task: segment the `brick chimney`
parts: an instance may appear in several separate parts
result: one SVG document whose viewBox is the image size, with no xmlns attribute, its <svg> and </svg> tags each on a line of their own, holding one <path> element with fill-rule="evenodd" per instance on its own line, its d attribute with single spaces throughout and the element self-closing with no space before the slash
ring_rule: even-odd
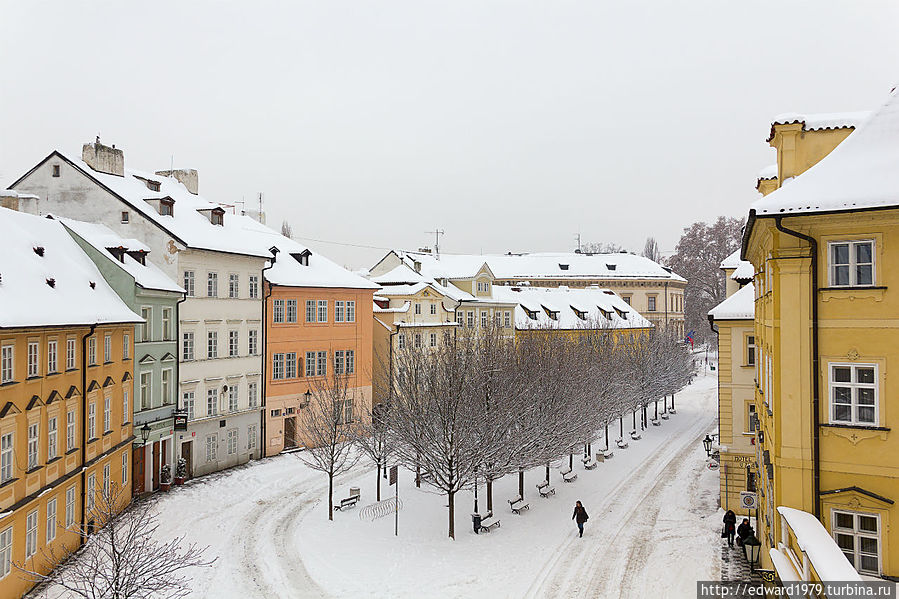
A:
<svg viewBox="0 0 899 599">
<path fill-rule="evenodd" d="M 116 149 L 114 145 L 111 147 L 101 144 L 98 137 L 94 143 L 88 143 L 83 145 L 82 156 L 83 161 L 95 171 L 120 176 L 124 176 L 124 152 L 120 149 Z"/>
<path fill-rule="evenodd" d="M 167 170 L 157 171 L 154 173 L 160 176 L 173 177 L 183 184 L 191 194 L 198 195 L 198 171 L 195 169 L 176 169 L 174 170 Z"/>
</svg>

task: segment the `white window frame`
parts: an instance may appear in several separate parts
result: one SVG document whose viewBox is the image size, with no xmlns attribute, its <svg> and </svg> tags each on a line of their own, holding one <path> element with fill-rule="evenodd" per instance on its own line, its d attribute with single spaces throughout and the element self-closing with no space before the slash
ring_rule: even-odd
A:
<svg viewBox="0 0 899 599">
<path fill-rule="evenodd" d="M 878 363 L 853 363 L 831 362 L 828 366 L 828 422 L 835 424 L 844 424 L 856 426 L 879 426 L 880 418 L 879 399 L 879 384 L 880 380 Z M 859 420 L 857 416 L 858 410 L 857 389 L 874 389 L 874 422 L 864 422 Z M 834 415 L 834 387 L 848 387 L 851 391 L 850 406 L 851 416 L 850 420 L 837 420 Z M 874 369 L 874 383 L 860 383 L 856 381 L 857 377 L 856 373 L 859 368 Z M 839 382 L 835 380 L 834 373 L 835 368 L 850 368 L 852 381 L 848 382 Z"/>
<path fill-rule="evenodd" d="M 355 374 L 355 354 L 354 350 L 346 350 L 345 356 L 346 364 L 346 368 L 345 373 L 348 375 Z"/>
<path fill-rule="evenodd" d="M 126 332 L 123 336 L 123 360 L 127 360 L 130 359 L 130 335 Z"/>
<path fill-rule="evenodd" d="M 229 298 L 234 299 L 239 299 L 239 274 L 231 273 L 229 275 Z"/>
<path fill-rule="evenodd" d="M 239 437 L 238 433 L 238 429 L 234 428 L 228 430 L 227 441 L 227 455 L 234 455 L 237 453 Z"/>
<path fill-rule="evenodd" d="M 103 426 L 103 430 L 104 434 L 111 431 L 111 396 L 105 394 L 104 399 Z"/>
<path fill-rule="evenodd" d="M 285 322 L 285 299 L 273 299 L 273 323 L 280 324 Z"/>
<path fill-rule="evenodd" d="M 15 433 L 12 431 L 1 435 L 0 438 L 0 484 L 13 479 L 15 473 L 15 463 L 14 459 L 15 443 Z"/>
<path fill-rule="evenodd" d="M 306 315 L 305 322 L 310 323 L 316 322 L 316 300 L 306 300 L 305 304 L 306 306 Z"/>
<path fill-rule="evenodd" d="M 47 419 L 47 423 L 48 453 L 47 457 L 48 461 L 58 457 L 58 418 L 54 416 Z"/>
<path fill-rule="evenodd" d="M 272 357 L 272 380 L 283 380 L 285 377 L 284 373 L 285 371 L 285 353 L 274 353 Z"/>
<path fill-rule="evenodd" d="M 212 416 L 217 415 L 218 411 L 218 393 L 216 388 L 207 389 L 206 406 L 207 416 Z"/>
<path fill-rule="evenodd" d="M 305 370 L 305 377 L 314 377 L 316 370 L 316 352 L 312 351 L 307 351 L 305 354 L 305 362 L 304 366 Z"/>
<path fill-rule="evenodd" d="M 140 334 L 140 342 L 147 342 L 152 341 L 152 306 L 141 306 L 141 317 L 146 321 L 138 325 L 141 327 Z"/>
<path fill-rule="evenodd" d="M 249 275 L 248 290 L 249 298 L 253 299 L 257 299 L 259 296 L 259 275 Z"/>
<path fill-rule="evenodd" d="M 58 341 L 54 339 L 48 341 L 47 348 L 47 373 L 52 374 L 58 372 Z"/>
<path fill-rule="evenodd" d="M 290 379 L 297 378 L 297 352 L 290 352 L 285 354 L 285 378 Z"/>
<path fill-rule="evenodd" d="M 85 499 L 86 511 L 89 517 L 95 506 L 96 484 L 96 473 L 92 473 L 88 475 L 85 491 Z"/>
<path fill-rule="evenodd" d="M 355 300 L 346 301 L 346 309 L 345 318 L 344 322 L 351 323 L 355 322 L 356 303 Z"/>
<path fill-rule="evenodd" d="M 129 389 L 125 388 L 123 391 L 123 401 L 122 405 L 123 409 L 123 425 L 131 421 L 130 414 L 130 396 Z"/>
<path fill-rule="evenodd" d="M 69 528 L 74 525 L 75 517 L 76 487 L 73 485 L 66 489 L 66 506 L 65 527 Z"/>
<path fill-rule="evenodd" d="M 207 297 L 218 297 L 218 272 L 207 272 Z"/>
<path fill-rule="evenodd" d="M 121 483 L 123 486 L 128 484 L 128 480 L 129 456 L 127 451 L 121 453 Z"/>
<path fill-rule="evenodd" d="M 6 383 L 14 380 L 15 370 L 15 356 L 14 345 L 10 344 L 4 344 L 0 349 L 0 383 Z"/>
<path fill-rule="evenodd" d="M 829 286 L 842 288 L 851 287 L 865 287 L 876 286 L 877 282 L 876 271 L 876 240 L 872 239 L 859 239 L 857 240 L 851 240 L 829 241 L 827 245 L 827 260 L 828 268 Z M 863 284 L 857 283 L 857 271 L 856 269 L 859 264 L 856 258 L 856 246 L 870 244 L 871 246 L 871 282 Z M 838 264 L 834 263 L 833 254 L 834 246 L 848 245 L 849 261 L 847 264 Z M 849 280 L 848 284 L 840 285 L 836 283 L 835 271 L 838 266 L 848 266 Z"/>
<path fill-rule="evenodd" d="M 88 437 L 88 441 L 96 438 L 96 402 L 92 402 L 89 404 L 88 417 L 88 427 L 90 436 Z"/>
<path fill-rule="evenodd" d="M 12 546 L 13 528 L 11 525 L 0 531 L 0 579 L 5 578 L 11 572 L 12 564 Z"/>
<path fill-rule="evenodd" d="M 289 299 L 286 301 L 285 314 L 285 321 L 288 323 L 297 323 L 298 319 L 298 314 L 297 299 Z"/>
<path fill-rule="evenodd" d="M 182 333 L 182 359 L 186 361 L 195 359 L 195 333 L 192 331 L 187 331 Z"/>
<path fill-rule="evenodd" d="M 104 335 L 104 363 L 108 363 L 112 361 L 112 335 L 108 333 Z"/>
<path fill-rule="evenodd" d="M 237 412 L 239 409 L 239 389 L 237 385 L 230 385 L 228 392 L 229 412 Z"/>
<path fill-rule="evenodd" d="M 33 423 L 29 423 L 27 429 L 27 470 L 30 471 L 40 465 L 40 454 L 39 450 L 40 432 L 40 422 L 35 422 Z"/>
<path fill-rule="evenodd" d="M 856 570 L 860 573 L 880 576 L 882 569 L 883 555 L 882 522 L 879 514 L 832 508 L 831 513 L 831 533 L 836 543 L 838 534 L 848 535 L 854 537 L 854 548 L 853 553 L 854 559 L 847 558 Z M 861 558 L 861 552 L 859 548 L 859 537 L 864 537 L 876 539 L 878 549 L 877 554 L 877 571 L 860 570 Z M 860 530 L 858 523 L 858 516 L 874 518 L 877 523 L 877 531 L 876 535 Z M 848 529 L 837 526 L 837 513 L 853 516 L 853 529 Z"/>
<path fill-rule="evenodd" d="M 217 331 L 207 331 L 207 359 L 218 359 L 218 340 Z"/>
<path fill-rule="evenodd" d="M 67 338 L 66 343 L 66 370 L 73 370 L 76 368 L 77 360 L 77 349 L 76 340 L 73 338 Z"/>
<path fill-rule="evenodd" d="M 335 318 L 334 319 L 335 323 L 340 323 L 344 322 L 345 316 L 345 302 L 341 300 L 336 300 L 335 303 L 334 314 Z"/>
<path fill-rule="evenodd" d="M 174 373 L 172 368 L 165 368 L 161 370 L 161 405 L 168 405 L 175 402 L 172 401 L 173 381 L 173 375 Z"/>
<path fill-rule="evenodd" d="M 248 425 L 247 432 L 248 436 L 247 439 L 247 449 L 252 450 L 256 448 L 256 425 Z"/>
<path fill-rule="evenodd" d="M 182 395 L 182 407 L 187 413 L 187 419 L 192 421 L 195 417 L 195 391 L 184 391 Z"/>
<path fill-rule="evenodd" d="M 46 529 L 45 534 L 46 544 L 49 544 L 55 540 L 56 536 L 57 520 L 56 522 L 57 514 L 57 500 L 55 497 L 48 500 L 46 508 Z"/>
<path fill-rule="evenodd" d="M 316 376 L 327 376 L 327 351 L 318 351 L 317 353 Z"/>
<path fill-rule="evenodd" d="M 67 443 L 66 448 L 67 452 L 75 448 L 77 440 L 77 414 L 76 410 L 69 410 L 67 413 L 67 418 L 66 422 L 67 426 L 66 431 L 66 439 Z"/>
<path fill-rule="evenodd" d="M 328 322 L 328 300 L 318 300 L 317 322 L 324 323 Z"/>
<path fill-rule="evenodd" d="M 29 341 L 27 345 L 27 378 L 35 377 L 40 375 L 40 361 L 39 342 L 35 341 Z"/>
<path fill-rule="evenodd" d="M 248 382 L 248 400 L 249 408 L 256 408 L 258 404 L 258 387 L 256 382 Z"/>
<path fill-rule="evenodd" d="M 239 357 L 239 330 L 229 330 L 229 357 Z"/>
<path fill-rule="evenodd" d="M 258 330 L 252 329 L 248 331 L 248 355 L 253 356 L 257 355 L 258 351 Z"/>
<path fill-rule="evenodd" d="M 217 460 L 217 435 L 218 434 L 214 433 L 206 436 L 205 453 L 207 462 L 211 462 Z"/>
<path fill-rule="evenodd" d="M 139 377 L 140 407 L 140 412 L 152 408 L 152 372 L 142 372 Z"/>
<path fill-rule="evenodd" d="M 38 517 L 38 510 L 34 509 L 27 514 L 26 519 L 25 552 L 25 558 L 28 559 L 32 558 L 37 552 Z"/>
<path fill-rule="evenodd" d="M 195 297 L 195 272 L 192 270 L 185 270 L 183 274 L 184 289 L 185 289 L 187 297 Z"/>
<path fill-rule="evenodd" d="M 174 339 L 173 334 L 173 311 L 171 307 L 164 307 L 161 309 L 162 331 L 162 340 L 166 341 L 170 341 Z"/>
</svg>

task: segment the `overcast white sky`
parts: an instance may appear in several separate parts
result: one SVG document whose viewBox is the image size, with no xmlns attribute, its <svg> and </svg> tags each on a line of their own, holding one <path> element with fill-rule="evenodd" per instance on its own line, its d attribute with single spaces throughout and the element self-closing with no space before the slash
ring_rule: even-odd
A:
<svg viewBox="0 0 899 599">
<path fill-rule="evenodd" d="M 269 225 L 289 219 L 297 237 L 368 246 L 414 248 L 434 242 L 426 230 L 445 229 L 441 247 L 447 253 L 570 250 L 579 231 L 585 241 L 611 241 L 639 251 L 646 236 L 655 235 L 664 251 L 672 251 L 684 226 L 721 215 L 742 216 L 753 198 L 756 173 L 775 158 L 765 141 L 772 116 L 786 111 L 823 112 L 869 109 L 879 105 L 899 78 L 899 3 L 884 1 L 551 1 L 465 1 L 171 2 L 2 1 L 0 25 L 0 183 L 5 187 L 55 148 L 76 153 L 96 136 L 125 150 L 126 166 L 148 170 L 179 166 L 199 169 L 201 193 L 209 200 L 230 203 L 264 192 Z M 349 266 L 370 266 L 384 251 L 309 241 L 310 246 Z"/>
</svg>

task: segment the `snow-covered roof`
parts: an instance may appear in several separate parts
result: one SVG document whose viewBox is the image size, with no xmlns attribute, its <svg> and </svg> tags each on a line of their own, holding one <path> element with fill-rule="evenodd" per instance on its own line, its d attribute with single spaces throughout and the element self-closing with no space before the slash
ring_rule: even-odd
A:
<svg viewBox="0 0 899 599">
<path fill-rule="evenodd" d="M 807 512 L 793 508 L 778 505 L 777 510 L 786 521 L 795 536 L 800 549 L 805 552 L 819 577 L 823 581 L 858 581 L 862 579 L 823 525 L 815 516 Z"/>
<path fill-rule="evenodd" d="M 247 216 L 226 212 L 221 225 L 214 225 L 203 211 L 218 209 L 222 207 L 188 191 L 187 187 L 174 177 L 125 168 L 124 177 L 95 171 L 81 159 L 75 159 L 57 151 L 62 158 L 109 190 L 190 248 L 239 254 L 271 259 L 269 249 L 274 246 L 281 251 L 274 266 L 266 272 L 265 279 L 274 284 L 288 286 L 377 289 L 377 285 L 343 268 L 317 253 L 311 253 L 307 266 L 292 258 L 290 254 L 301 254 L 309 248 L 288 238 Z M 150 202 L 169 198 L 174 201 L 172 215 L 161 215 Z M 153 191 L 147 185 L 146 180 L 159 184 L 159 191 Z"/>
<path fill-rule="evenodd" d="M 781 215 L 852 210 L 867 208 L 899 206 L 899 145 L 899 98 L 894 91 L 885 103 L 860 125 L 856 131 L 819 162 L 793 181 L 752 204 L 752 210 L 758 215 Z"/>
<path fill-rule="evenodd" d="M 95 265 L 58 221 L 0 208 L 0 276 L 0 327 L 54 326 L 142 322 L 108 285 Z"/>
<path fill-rule="evenodd" d="M 771 124 L 771 131 L 768 141 L 772 140 L 774 133 L 774 126 L 778 125 L 802 123 L 805 131 L 848 128 L 856 128 L 870 116 L 871 111 L 859 111 L 855 112 L 827 113 L 808 114 L 791 112 L 775 116 Z"/>
<path fill-rule="evenodd" d="M 567 329 L 598 328 L 623 329 L 634 328 L 651 328 L 653 325 L 611 290 L 599 288 L 576 289 L 502 286 L 494 286 L 494 298 L 501 302 L 518 304 L 515 309 L 515 325 L 517 329 L 533 329 L 550 328 Z M 575 309 L 581 312 L 579 316 Z"/>
<path fill-rule="evenodd" d="M 685 282 L 685 279 L 646 257 L 627 253 L 589 254 L 570 252 L 559 252 L 489 255 L 450 255 L 442 254 L 438 257 L 432 254 L 409 252 L 396 252 L 401 256 L 421 262 L 422 273 L 437 278 L 471 278 L 486 264 L 497 279 L 538 279 L 561 278 L 618 279 L 655 279 Z"/>
<path fill-rule="evenodd" d="M 422 289 L 421 285 L 427 285 L 446 297 L 456 302 L 481 302 L 490 303 L 494 302 L 494 298 L 488 297 L 475 296 L 459 288 L 450 281 L 445 286 L 439 282 L 432 276 L 418 272 L 406 263 L 407 258 L 403 257 L 404 262 L 386 273 L 371 277 L 372 281 L 382 286 L 384 290 L 390 290 L 390 293 L 379 292 L 379 295 L 403 295 L 417 293 Z M 425 270 L 423 264 L 421 270 Z"/>
<path fill-rule="evenodd" d="M 737 249 L 720 263 L 719 268 L 724 269 L 736 269 L 739 265 L 742 260 L 740 258 L 740 249 Z"/>
<path fill-rule="evenodd" d="M 774 179 L 778 177 L 778 167 L 776 163 L 765 167 L 759 171 L 757 179 L 760 180 Z"/>
<path fill-rule="evenodd" d="M 751 283 L 746 285 L 709 311 L 708 315 L 716 320 L 754 320 L 754 287 Z"/>
<path fill-rule="evenodd" d="M 755 271 L 751 262 L 745 261 L 740 261 L 739 265 L 731 275 L 731 279 L 738 281 L 751 280 L 754 278 Z"/>
<path fill-rule="evenodd" d="M 125 251 L 139 251 L 148 252 L 149 248 L 137 240 L 131 239 L 123 239 L 103 224 L 91 223 L 53 216 L 67 228 L 83 239 L 118 267 L 133 277 L 136 283 L 145 289 L 149 289 L 184 293 L 183 289 L 174 282 L 158 267 L 148 260 L 143 265 L 125 252 L 121 261 L 106 248 L 121 248 Z"/>
</svg>

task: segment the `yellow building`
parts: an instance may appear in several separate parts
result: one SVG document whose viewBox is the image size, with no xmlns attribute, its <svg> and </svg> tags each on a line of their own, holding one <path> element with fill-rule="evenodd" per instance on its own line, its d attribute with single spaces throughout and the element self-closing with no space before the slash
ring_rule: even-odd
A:
<svg viewBox="0 0 899 599">
<path fill-rule="evenodd" d="M 131 477 L 129 470 L 132 440 L 133 387 L 132 370 L 134 324 L 140 320 L 108 286 L 94 264 L 79 248 L 60 223 L 0 208 L 0 255 L 15 257 L 0 264 L 0 597 L 20 597 L 33 585 L 14 566 L 47 572 L 47 551 L 61 554 L 77 548 L 82 538 L 77 532 L 92 526 L 91 508 L 99 492 L 114 484 L 125 488 L 124 501 L 130 500 Z"/>
<path fill-rule="evenodd" d="M 899 360 L 899 293 L 899 274 L 892 249 L 899 241 L 899 98 L 893 95 L 847 139 L 845 131 L 832 135 L 831 144 L 803 146 L 814 138 L 794 123 L 775 125 L 771 143 L 778 149 L 779 187 L 752 205 L 743 238 L 742 255 L 755 269 L 755 325 L 758 369 L 756 403 L 759 422 L 757 452 L 760 498 L 759 538 L 763 543 L 762 566 L 775 569 L 784 578 L 796 575 L 782 556 L 797 552 L 790 508 L 815 515 L 856 570 L 866 575 L 899 578 L 899 439 L 891 430 L 897 426 L 899 382 L 889 375 L 890 366 Z M 802 175 L 802 166 L 818 156 L 825 158 Z"/>
<path fill-rule="evenodd" d="M 708 317 L 718 335 L 718 402 L 720 469 L 720 505 L 725 509 L 733 509 L 738 515 L 752 516 L 756 515 L 741 506 L 741 491 L 756 492 L 756 473 L 754 467 L 756 426 L 755 379 L 756 353 L 754 323 L 754 294 L 752 264 L 739 260 L 739 250 L 720 263 L 726 279 L 726 299 L 710 311 Z"/>
</svg>

